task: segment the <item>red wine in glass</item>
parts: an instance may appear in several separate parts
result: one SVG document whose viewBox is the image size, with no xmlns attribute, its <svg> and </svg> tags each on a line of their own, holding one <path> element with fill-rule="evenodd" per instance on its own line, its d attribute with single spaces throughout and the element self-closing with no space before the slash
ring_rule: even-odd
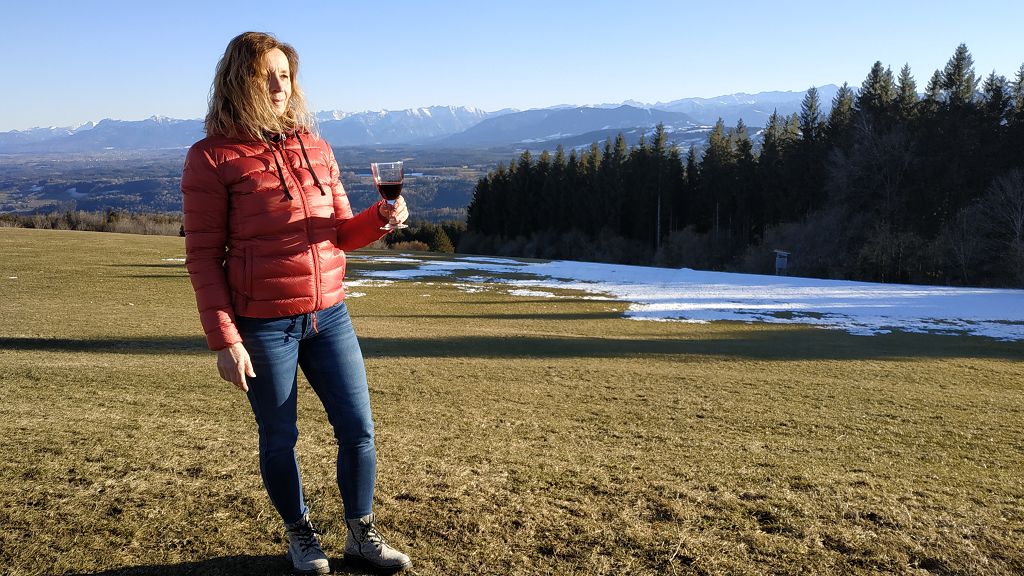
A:
<svg viewBox="0 0 1024 576">
<path fill-rule="evenodd" d="M 393 206 L 401 194 L 404 177 L 404 169 L 402 161 L 392 162 L 371 163 L 371 171 L 374 182 L 379 192 L 388 204 Z M 399 228 L 407 228 L 408 226 L 402 223 L 389 222 L 380 228 L 388 231 Z"/>
<path fill-rule="evenodd" d="M 403 184 L 401 183 L 381 183 L 377 184 L 377 188 L 381 196 L 388 201 L 397 201 L 401 193 Z"/>
</svg>

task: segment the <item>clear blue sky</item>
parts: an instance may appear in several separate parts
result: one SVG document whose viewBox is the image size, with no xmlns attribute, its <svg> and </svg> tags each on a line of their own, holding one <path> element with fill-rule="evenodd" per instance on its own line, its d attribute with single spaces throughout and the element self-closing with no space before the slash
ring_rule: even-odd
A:
<svg viewBox="0 0 1024 576">
<path fill-rule="evenodd" d="M 623 102 L 628 99 L 651 103 L 688 97 L 774 90 L 800 90 L 829 83 L 859 86 L 876 60 L 897 70 L 908 63 L 921 90 L 935 69 L 943 67 L 960 42 L 968 44 L 979 76 L 993 71 L 1012 78 L 1024 61 L 1024 3 L 1019 0 L 948 2 L 929 0 L 788 1 L 578 0 L 517 0 L 502 2 L 459 0 L 363 2 L 338 1 L 274 2 L 220 0 L 159 2 L 41 1 L 5 3 L 0 41 L 6 63 L 0 110 L 0 131 L 41 126 L 67 126 L 108 118 L 134 120 L 156 115 L 184 118 L 202 118 L 215 64 L 231 37 L 246 30 L 268 31 L 296 47 L 302 60 L 299 79 L 314 110 L 391 110 L 433 105 L 466 105 L 488 110 Z"/>
</svg>

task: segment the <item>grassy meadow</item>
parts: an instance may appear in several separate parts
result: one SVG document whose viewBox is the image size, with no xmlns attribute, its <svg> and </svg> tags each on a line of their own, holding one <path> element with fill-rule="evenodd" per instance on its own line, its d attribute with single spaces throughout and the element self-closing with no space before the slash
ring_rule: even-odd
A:
<svg viewBox="0 0 1024 576">
<path fill-rule="evenodd" d="M 1024 573 L 1024 344 L 969 337 L 902 334 L 866 337 L 804 327 L 723 322 L 703 325 L 623 320 L 621 302 L 512 296 L 506 290 L 464 291 L 447 278 L 363 287 L 349 305 L 367 360 L 380 457 L 375 511 L 388 539 L 413 557 L 415 574 L 704 575 L 820 574 L 1009 575 Z M 183 262 L 182 238 L 0 228 L 0 574 L 8 576 L 65 575 L 216 575 L 287 574 L 284 533 L 258 478 L 255 423 L 244 395 L 217 377 L 214 354 L 206 350 Z M 337 573 L 345 575 L 342 509 L 334 479 L 335 442 L 315 393 L 301 384 L 299 453 L 309 504 Z M 350 279 L 375 266 L 396 266 L 363 259 L 350 264 Z"/>
</svg>

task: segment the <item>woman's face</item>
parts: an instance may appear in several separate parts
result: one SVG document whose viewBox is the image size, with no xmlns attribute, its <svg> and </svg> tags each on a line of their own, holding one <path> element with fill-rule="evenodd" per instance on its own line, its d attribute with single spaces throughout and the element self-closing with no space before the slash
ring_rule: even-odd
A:
<svg viewBox="0 0 1024 576">
<path fill-rule="evenodd" d="M 264 59 L 267 70 L 268 80 L 268 88 L 274 112 L 278 116 L 284 115 L 287 109 L 292 90 L 291 73 L 287 57 L 280 49 L 274 48 L 267 53 Z"/>
</svg>

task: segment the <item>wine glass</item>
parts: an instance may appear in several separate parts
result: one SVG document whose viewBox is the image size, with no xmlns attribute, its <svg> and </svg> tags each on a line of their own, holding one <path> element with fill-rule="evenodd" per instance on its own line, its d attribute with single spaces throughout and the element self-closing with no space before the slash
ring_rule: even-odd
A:
<svg viewBox="0 0 1024 576">
<path fill-rule="evenodd" d="M 401 193 L 404 175 L 403 161 L 383 162 L 371 163 L 371 170 L 375 186 L 380 194 L 390 206 L 394 206 Z M 393 223 L 389 221 L 379 229 L 390 231 L 396 229 L 409 227 L 403 223 Z"/>
</svg>

